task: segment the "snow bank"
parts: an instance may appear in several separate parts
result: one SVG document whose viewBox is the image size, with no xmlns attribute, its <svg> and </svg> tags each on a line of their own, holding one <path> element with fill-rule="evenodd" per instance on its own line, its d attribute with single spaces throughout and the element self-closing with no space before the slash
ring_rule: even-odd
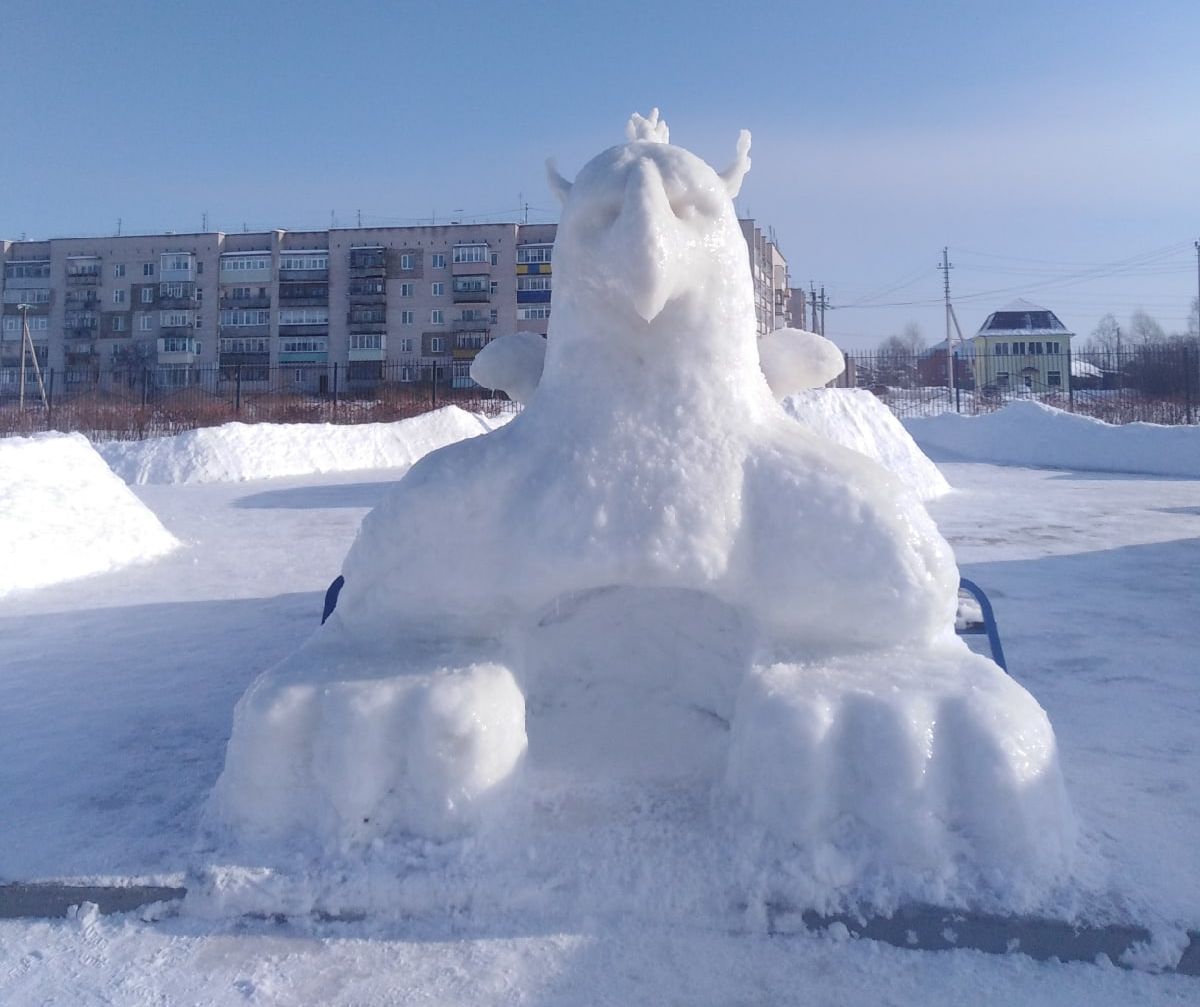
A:
<svg viewBox="0 0 1200 1007">
<path fill-rule="evenodd" d="M 0 579 L 0 596 L 21 589 L 39 587 L 100 573 L 161 556 L 179 545 L 153 514 L 110 469 L 82 435 L 47 434 L 0 439 L 0 541 L 3 545 L 3 575 Z"/>
<path fill-rule="evenodd" d="M 948 412 L 938 416 L 905 420 L 904 424 L 922 449 L 947 453 L 959 459 L 1024 466 L 1200 478 L 1200 428 L 1139 423 L 1115 425 L 1029 401 L 1016 401 L 995 412 L 970 417 Z"/>
<path fill-rule="evenodd" d="M 922 500 L 935 499 L 950 491 L 951 487 L 934 464 L 921 450 L 910 434 L 892 412 L 872 393 L 864 389 L 839 389 L 813 388 L 789 396 L 781 402 L 786 412 L 815 433 L 873 459 L 891 472 Z"/>
<path fill-rule="evenodd" d="M 348 425 L 326 424 L 227 424 L 139 442 L 106 442 L 96 448 L 117 474 L 130 484 L 172 484 L 238 481 L 328 472 L 383 468 L 405 468 L 430 451 L 465 438 L 477 436 L 505 422 L 509 416 L 489 418 L 467 412 L 453 405 L 395 423 Z"/>
</svg>

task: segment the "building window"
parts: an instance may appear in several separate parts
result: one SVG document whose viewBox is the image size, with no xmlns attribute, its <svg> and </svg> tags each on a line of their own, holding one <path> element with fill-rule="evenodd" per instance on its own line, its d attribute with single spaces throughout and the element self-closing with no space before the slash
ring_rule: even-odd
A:
<svg viewBox="0 0 1200 1007">
<path fill-rule="evenodd" d="M 498 324 L 498 309 L 492 309 L 489 316 L 491 324 Z"/>
<path fill-rule="evenodd" d="M 4 303 L 15 304 L 44 304 L 50 301 L 50 288 L 17 288 L 15 289 L 5 289 L 3 299 Z"/>
<path fill-rule="evenodd" d="M 400 296 L 406 298 L 414 296 L 414 290 L 415 284 L 410 282 L 400 283 Z"/>
<path fill-rule="evenodd" d="M 490 263 L 493 267 L 498 265 L 498 253 L 492 252 L 490 255 Z"/>
<path fill-rule="evenodd" d="M 446 257 L 444 253 L 431 253 L 431 268 L 438 269 L 444 269 L 446 265 Z"/>
<path fill-rule="evenodd" d="M 552 289 L 552 279 L 551 275 L 531 274 L 533 275 L 519 275 L 517 278 L 517 290 L 522 291 L 547 291 Z"/>
<path fill-rule="evenodd" d="M 431 296 L 444 296 L 445 292 L 445 283 L 441 281 L 436 281 L 431 283 Z"/>
<path fill-rule="evenodd" d="M 1023 341 L 1012 343 L 1012 351 L 1013 355 L 1026 355 L 1026 343 Z"/>
<path fill-rule="evenodd" d="M 140 296 L 141 303 L 146 304 L 153 303 L 154 299 L 154 291 L 152 287 L 143 287 Z"/>
<path fill-rule="evenodd" d="M 550 263 L 552 259 L 552 251 L 553 247 L 550 243 L 543 245 L 529 245 L 517 247 L 517 264 L 538 263 Z"/>
<path fill-rule="evenodd" d="M 414 267 L 414 255 L 410 253 L 404 253 L 400 255 L 400 268 L 403 270 L 412 270 Z"/>
<path fill-rule="evenodd" d="M 110 327 L 112 332 L 122 332 L 125 328 L 125 318 L 121 315 L 114 315 L 111 319 L 111 323 Z"/>
<path fill-rule="evenodd" d="M 314 252 L 312 253 L 285 253 L 280 256 L 280 270 L 301 271 L 324 270 L 328 269 L 328 252 Z"/>
<path fill-rule="evenodd" d="M 446 340 L 442 337 L 435 336 L 430 338 L 430 352 L 436 354 L 444 352 Z"/>
<path fill-rule="evenodd" d="M 279 325 L 327 325 L 329 320 L 329 312 L 328 307 L 300 307 L 298 308 L 284 308 L 279 310 Z"/>
<path fill-rule="evenodd" d="M 223 272 L 236 272 L 254 270 L 266 270 L 270 268 L 270 258 L 266 255 L 243 255 L 239 256 L 222 256 L 219 269 Z"/>
<path fill-rule="evenodd" d="M 407 337 L 400 340 L 400 351 L 404 353 L 410 353 L 414 352 L 414 339 L 410 337 Z"/>
<path fill-rule="evenodd" d="M 432 309 L 430 316 L 430 324 L 444 324 L 444 313 L 443 309 Z"/>
<path fill-rule="evenodd" d="M 113 292 L 113 303 L 118 304 L 124 304 L 126 301 L 126 291 L 123 289 L 115 289 Z"/>
<path fill-rule="evenodd" d="M 154 263 L 148 262 L 143 264 L 143 277 L 149 277 L 154 275 Z"/>
<path fill-rule="evenodd" d="M 219 343 L 219 352 L 224 353 L 269 353 L 268 340 L 264 337 L 253 337 L 247 338 L 239 337 L 237 338 L 220 338 Z"/>
<path fill-rule="evenodd" d="M 1048 371 L 1047 380 L 1048 387 L 1061 387 L 1062 383 L 1062 375 L 1061 371 L 1052 370 Z"/>
<path fill-rule="evenodd" d="M 270 309 L 223 309 L 220 313 L 219 319 L 221 326 L 245 326 L 266 325 L 270 324 Z"/>
<path fill-rule="evenodd" d="M 383 335 L 378 333 L 372 334 L 350 334 L 350 350 L 379 350 L 383 348 Z"/>
<path fill-rule="evenodd" d="M 400 320 L 402 325 L 410 325 L 414 324 L 414 312 L 411 310 L 403 310 L 401 313 L 401 318 Z"/>
<path fill-rule="evenodd" d="M 1046 353 L 1050 355 L 1055 355 L 1060 353 L 1060 343 L 1055 341 L 1046 343 Z"/>
<path fill-rule="evenodd" d="M 50 264 L 48 260 L 33 260 L 31 261 L 18 261 L 5 264 L 5 279 L 50 278 Z"/>
<path fill-rule="evenodd" d="M 153 328 L 153 317 L 148 313 L 139 313 L 139 331 L 151 331 Z"/>
<path fill-rule="evenodd" d="M 164 327 L 191 327 L 194 322 L 194 316 L 192 312 L 188 311 L 164 311 L 160 313 L 160 324 Z"/>
<path fill-rule="evenodd" d="M 1008 343 L 997 343 L 995 346 L 995 354 L 999 356 L 1006 356 L 1009 352 L 1009 347 Z"/>
<path fill-rule="evenodd" d="M 1039 341 L 1029 343 L 1029 351 L 1031 355 L 1042 355 L 1043 349 L 1043 344 Z"/>
<path fill-rule="evenodd" d="M 487 244 L 456 245 L 453 250 L 453 263 L 481 263 L 489 260 L 489 252 Z"/>
<path fill-rule="evenodd" d="M 165 272 L 191 272 L 193 265 L 191 253 L 166 253 L 161 256 L 161 269 Z"/>
<path fill-rule="evenodd" d="M 523 306 L 518 308 L 517 314 L 518 320 L 540 320 L 549 318 L 551 311 L 549 306 L 545 305 L 538 305 L 534 306 Z"/>
<path fill-rule="evenodd" d="M 114 278 L 123 278 L 125 275 L 125 264 L 115 264 L 113 270 L 113 274 Z"/>
<path fill-rule="evenodd" d="M 282 353 L 327 353 L 327 339 L 323 337 L 310 337 L 308 338 L 293 338 L 281 340 L 280 349 Z"/>
</svg>

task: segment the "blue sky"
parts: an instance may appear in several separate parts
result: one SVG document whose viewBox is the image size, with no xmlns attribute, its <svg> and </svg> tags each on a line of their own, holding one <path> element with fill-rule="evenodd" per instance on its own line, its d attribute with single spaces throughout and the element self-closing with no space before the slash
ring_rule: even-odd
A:
<svg viewBox="0 0 1200 1007">
<path fill-rule="evenodd" d="M 0 0 L 0 31 L 7 127 L 0 136 L 0 235 L 14 238 L 114 232 L 199 230 L 204 213 L 213 229 L 346 225 L 455 219 L 515 217 L 527 201 L 531 220 L 555 219 L 541 164 L 552 153 L 569 177 L 595 152 L 620 140 L 628 113 L 659 104 L 677 141 L 721 168 L 732 157 L 738 128 L 753 130 L 753 163 L 738 208 L 773 227 L 798 284 L 823 283 L 836 309 L 826 314 L 828 334 L 847 347 L 870 346 L 913 319 L 931 342 L 945 334 L 937 259 L 950 246 L 953 291 L 964 330 L 1017 295 L 1051 306 L 1073 330 L 1085 335 L 1106 310 L 1122 319 L 1141 306 L 1170 330 L 1182 329 L 1197 284 L 1193 241 L 1200 237 L 1200 11 L 1199 3 L 789 3 L 454 3 L 94 2 Z"/>
</svg>

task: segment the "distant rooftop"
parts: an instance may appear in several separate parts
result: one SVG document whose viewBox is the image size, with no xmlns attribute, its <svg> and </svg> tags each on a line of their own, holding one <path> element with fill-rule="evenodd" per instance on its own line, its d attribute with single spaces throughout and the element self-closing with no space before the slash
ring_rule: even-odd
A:
<svg viewBox="0 0 1200 1007">
<path fill-rule="evenodd" d="M 1052 311 L 1023 299 L 1017 299 L 1000 310 L 989 315 L 976 335 L 1065 334 L 1070 334 L 1063 324 Z"/>
</svg>

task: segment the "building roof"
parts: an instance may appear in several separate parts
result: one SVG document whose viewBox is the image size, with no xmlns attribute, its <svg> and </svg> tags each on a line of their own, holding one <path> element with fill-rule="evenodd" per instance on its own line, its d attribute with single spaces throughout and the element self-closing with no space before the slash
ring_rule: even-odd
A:
<svg viewBox="0 0 1200 1007">
<path fill-rule="evenodd" d="M 1072 335 L 1052 311 L 1023 299 L 1017 299 L 998 311 L 991 313 L 977 332 L 981 336 L 1057 335 L 1062 336 Z"/>
</svg>

